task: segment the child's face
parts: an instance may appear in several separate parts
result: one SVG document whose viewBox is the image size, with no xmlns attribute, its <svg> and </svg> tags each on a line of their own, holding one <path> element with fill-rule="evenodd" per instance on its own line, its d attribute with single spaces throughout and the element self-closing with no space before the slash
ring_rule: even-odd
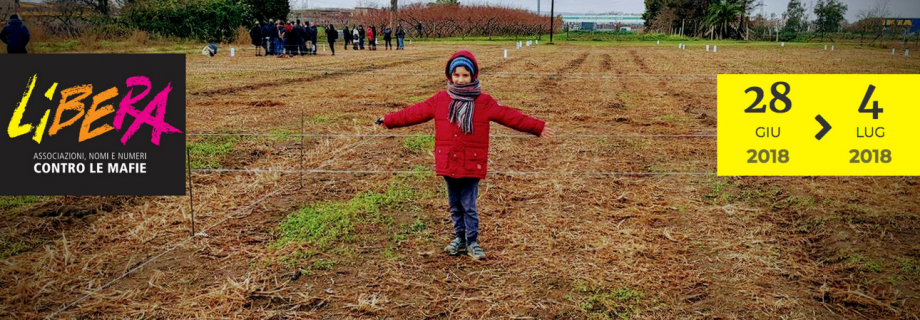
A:
<svg viewBox="0 0 920 320">
<path fill-rule="evenodd" d="M 457 84 L 469 84 L 471 81 L 471 74 L 469 70 L 462 66 L 457 66 L 454 70 L 451 76 L 452 83 Z"/>
</svg>

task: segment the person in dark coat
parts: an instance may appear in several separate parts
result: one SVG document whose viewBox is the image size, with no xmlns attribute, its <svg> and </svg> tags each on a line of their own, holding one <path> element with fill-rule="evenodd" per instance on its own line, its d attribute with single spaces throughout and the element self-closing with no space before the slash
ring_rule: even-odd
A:
<svg viewBox="0 0 920 320">
<path fill-rule="evenodd" d="M 272 55 L 279 55 L 283 53 L 283 47 L 280 41 L 280 34 L 279 30 L 281 27 L 280 25 L 281 21 L 277 20 L 272 23 L 268 25 L 268 36 L 269 40 L 268 46 L 270 47 L 270 51 Z"/>
<path fill-rule="evenodd" d="M 288 23 L 284 26 L 284 30 L 283 34 L 286 52 L 288 56 L 292 56 L 296 54 L 302 40 L 301 38 L 294 29 L 293 21 L 288 21 Z"/>
<path fill-rule="evenodd" d="M 350 31 L 347 26 L 348 25 L 345 25 L 343 31 L 344 48 L 347 52 L 347 49 L 349 45 L 352 40 L 352 36 Z"/>
<path fill-rule="evenodd" d="M 327 37 L 327 41 L 329 45 L 329 47 L 332 53 L 332 55 L 335 55 L 334 45 L 336 40 L 338 39 L 338 31 L 333 28 L 335 27 L 331 24 L 329 24 L 326 29 L 325 32 Z"/>
<path fill-rule="evenodd" d="M 404 39 L 406 34 L 404 29 L 403 29 L 402 25 L 398 25 L 396 33 L 397 41 L 397 46 L 396 50 L 404 50 Z"/>
<path fill-rule="evenodd" d="M 297 49 L 300 55 L 305 55 L 307 52 L 307 48 L 306 43 L 309 39 L 307 31 L 306 22 L 301 22 L 298 18 L 294 27 L 296 32 L 300 38 L 300 42 L 298 43 L 298 47 Z"/>
<path fill-rule="evenodd" d="M 0 40 L 7 45 L 7 52 L 11 54 L 14 53 L 27 53 L 26 47 L 30 39 L 30 33 L 28 29 L 19 18 L 17 14 L 10 15 L 9 23 L 0 32 Z"/>
<path fill-rule="evenodd" d="M 312 48 L 310 48 L 310 50 L 311 54 L 315 55 L 317 54 L 318 40 L 318 28 L 316 27 L 316 23 L 315 21 L 311 21 L 308 31 L 312 44 Z"/>
<path fill-rule="evenodd" d="M 385 42 L 385 50 L 392 50 L 392 32 L 391 28 L 387 27 L 383 30 L 383 38 Z"/>
<path fill-rule="evenodd" d="M 262 46 L 265 51 L 265 56 L 274 55 L 274 45 L 272 41 L 272 34 L 274 27 L 274 20 L 270 20 L 261 28 Z"/>
<path fill-rule="evenodd" d="M 359 46 L 360 50 L 364 50 L 365 31 L 363 25 L 359 25 L 358 29 L 359 35 Z"/>
<path fill-rule="evenodd" d="M 257 20 L 251 30 L 250 29 L 249 35 L 251 39 L 251 43 L 256 49 L 256 56 L 263 56 L 260 49 L 262 46 L 261 25 Z"/>
</svg>

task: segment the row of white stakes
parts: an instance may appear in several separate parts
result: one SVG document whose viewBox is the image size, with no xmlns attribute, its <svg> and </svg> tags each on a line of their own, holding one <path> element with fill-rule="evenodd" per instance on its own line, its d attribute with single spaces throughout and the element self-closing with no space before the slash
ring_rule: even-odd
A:
<svg viewBox="0 0 920 320">
<path fill-rule="evenodd" d="M 539 44 L 539 40 L 529 40 L 525 42 L 523 41 L 518 41 L 516 44 L 516 49 L 520 49 L 526 45 L 527 46 L 534 46 Z M 508 50 L 504 48 L 504 53 L 503 55 L 504 59 L 508 59 Z"/>
<path fill-rule="evenodd" d="M 717 45 L 712 45 L 711 47 L 708 43 L 705 47 L 706 48 L 706 52 L 711 52 L 716 53 L 717 51 Z M 678 46 L 678 48 L 682 50 L 686 50 L 687 48 L 688 47 L 684 44 L 680 43 Z"/>
<path fill-rule="evenodd" d="M 686 49 L 686 45 L 681 43 L 680 45 L 679 43 L 679 49 L 685 50 Z M 909 49 L 905 49 L 904 55 L 905 57 L 909 57 Z M 712 48 L 712 52 L 717 52 L 717 46 L 713 44 Z M 706 44 L 706 51 L 710 53 L 710 45 Z M 831 45 L 830 47 L 830 51 L 835 51 L 835 45 Z M 892 55 L 896 55 L 896 49 L 893 48 L 891 53 Z M 824 45 L 824 51 L 828 50 L 828 45 Z M 785 42 L 781 42 L 781 47 L 785 47 Z M 660 40 L 658 40 L 656 44 L 660 44 Z"/>
</svg>

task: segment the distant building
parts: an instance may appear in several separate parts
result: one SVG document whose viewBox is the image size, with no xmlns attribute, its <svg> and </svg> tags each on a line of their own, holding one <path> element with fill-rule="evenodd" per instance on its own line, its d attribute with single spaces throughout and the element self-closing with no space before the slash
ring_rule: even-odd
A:
<svg viewBox="0 0 920 320">
<path fill-rule="evenodd" d="M 344 24 L 352 21 L 357 11 L 350 9 L 329 8 L 327 9 L 291 10 L 291 16 L 295 19 L 300 19 L 309 22 L 316 22 L 320 26 L 324 26 L 328 24 L 333 24 L 340 29 Z"/>
<path fill-rule="evenodd" d="M 894 32 L 899 34 L 906 33 L 911 35 L 916 34 L 920 31 L 920 18 L 883 18 L 882 20 L 884 27 L 884 32 Z"/>
<path fill-rule="evenodd" d="M 605 15 L 573 14 L 569 15 L 565 14 L 562 17 L 563 23 L 573 30 L 619 30 L 623 27 L 628 27 L 632 29 L 637 29 L 642 27 L 645 22 L 640 15 Z"/>
</svg>

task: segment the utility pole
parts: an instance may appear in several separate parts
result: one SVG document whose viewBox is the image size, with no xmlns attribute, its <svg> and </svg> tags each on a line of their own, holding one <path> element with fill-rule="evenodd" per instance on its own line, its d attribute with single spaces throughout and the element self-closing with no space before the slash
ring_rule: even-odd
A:
<svg viewBox="0 0 920 320">
<path fill-rule="evenodd" d="M 554 0 L 551 0 L 551 12 L 550 16 L 551 20 L 550 27 L 551 25 L 550 32 L 550 40 L 549 44 L 555 44 L 553 43 L 554 19 Z"/>
<path fill-rule="evenodd" d="M 393 21 L 397 11 L 398 0 L 391 0 L 390 17 L 389 27 L 392 31 L 393 25 Z"/>
<path fill-rule="evenodd" d="M 541 5 L 541 1 L 539 0 L 537 0 L 537 15 L 540 15 L 541 13 L 540 7 Z"/>
</svg>

